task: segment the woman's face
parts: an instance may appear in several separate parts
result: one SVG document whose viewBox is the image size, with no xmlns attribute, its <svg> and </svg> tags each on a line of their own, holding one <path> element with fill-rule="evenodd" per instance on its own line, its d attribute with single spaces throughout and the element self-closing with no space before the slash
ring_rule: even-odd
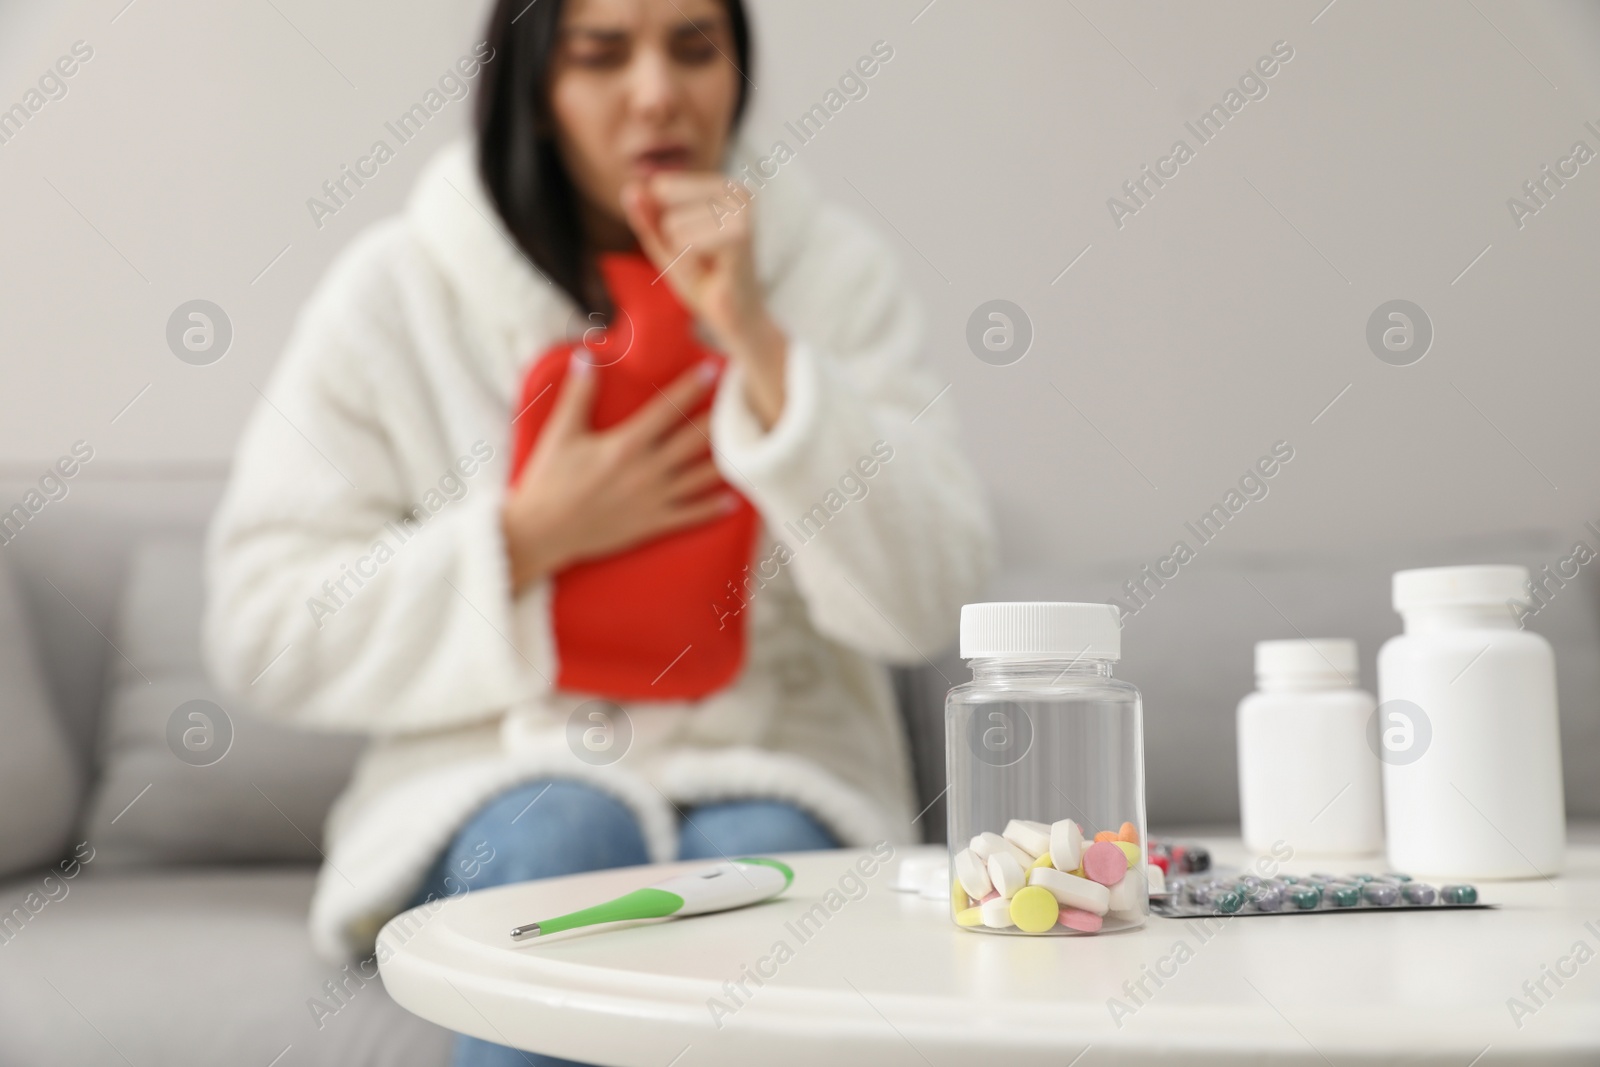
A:
<svg viewBox="0 0 1600 1067">
<path fill-rule="evenodd" d="M 722 0 L 566 0 L 549 88 L 557 144 L 567 169 L 596 222 L 611 230 L 622 224 L 621 195 L 625 186 L 664 169 L 711 171 L 721 166 L 739 94 L 740 73 L 734 65 L 735 47 Z"/>
</svg>

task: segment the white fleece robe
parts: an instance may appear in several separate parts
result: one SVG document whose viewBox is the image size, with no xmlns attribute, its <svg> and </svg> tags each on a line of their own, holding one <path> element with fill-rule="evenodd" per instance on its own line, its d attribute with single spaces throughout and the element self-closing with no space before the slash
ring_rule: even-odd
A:
<svg viewBox="0 0 1600 1067">
<path fill-rule="evenodd" d="M 886 245 L 788 169 L 754 196 L 757 268 L 773 313 L 790 337 L 784 413 L 766 432 L 747 408 L 739 369 L 730 368 L 713 403 L 711 435 L 720 472 L 750 498 L 764 522 L 752 568 L 762 579 L 742 613 L 748 636 L 746 662 L 731 686 L 701 701 L 627 702 L 615 722 L 615 762 L 579 759 L 590 697 L 552 689 L 557 670 L 547 581 L 512 599 L 498 516 L 508 475 L 510 424 L 525 368 L 550 346 L 590 325 L 513 245 L 477 178 L 472 146 L 462 142 L 431 161 L 403 214 L 369 228 L 341 255 L 301 314 L 286 352 L 245 429 L 227 492 L 209 534 L 206 656 L 222 687 L 258 710 L 310 728 L 363 731 L 374 739 L 329 818 L 310 922 L 316 950 L 333 961 L 371 951 L 378 928 L 404 906 L 441 850 L 475 810 L 501 790 L 553 775 L 584 780 L 620 798 L 637 814 L 654 861 L 673 858 L 679 808 L 720 799 L 766 797 L 799 804 L 849 846 L 912 840 L 913 796 L 905 744 L 884 662 L 920 663 L 952 634 L 960 605 L 976 596 L 992 562 L 992 531 L 979 487 L 957 444 L 953 397 L 920 357 L 922 319 Z M 857 464 L 877 447 L 893 456 L 864 478 Z M 793 555 L 778 567 L 774 537 Z"/>
</svg>

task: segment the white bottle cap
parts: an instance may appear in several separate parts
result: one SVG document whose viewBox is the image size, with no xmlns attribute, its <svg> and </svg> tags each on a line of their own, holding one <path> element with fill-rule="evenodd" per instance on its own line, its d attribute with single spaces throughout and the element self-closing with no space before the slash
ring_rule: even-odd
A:
<svg viewBox="0 0 1600 1067">
<path fill-rule="evenodd" d="M 1120 659 L 1120 623 L 1116 607 L 1103 603 L 1041 602 L 997 602 L 964 605 L 960 621 L 960 654 L 963 659 L 986 658 L 1077 658 Z"/>
<path fill-rule="evenodd" d="M 1255 670 L 1259 684 L 1270 678 L 1288 677 L 1306 681 L 1321 681 L 1330 686 L 1355 685 L 1359 677 L 1359 664 L 1357 643 L 1349 639 L 1318 638 L 1261 641 L 1255 645 Z"/>
<path fill-rule="evenodd" d="M 1507 601 L 1524 597 L 1524 585 L 1530 579 L 1527 568 L 1517 565 L 1476 565 L 1419 569 L 1396 572 L 1393 577 L 1393 608 L 1401 613 L 1414 608 L 1473 605 L 1504 605 Z"/>
</svg>

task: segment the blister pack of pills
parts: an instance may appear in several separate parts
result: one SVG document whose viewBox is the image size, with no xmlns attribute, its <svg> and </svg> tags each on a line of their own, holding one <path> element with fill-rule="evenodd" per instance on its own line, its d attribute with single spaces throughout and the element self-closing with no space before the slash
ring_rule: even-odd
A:
<svg viewBox="0 0 1600 1067">
<path fill-rule="evenodd" d="M 1211 858 L 1208 850 L 1198 844 L 1174 842 L 1152 836 L 1148 844 L 1149 861 L 1152 866 L 1159 867 L 1165 875 L 1172 876 L 1205 872 L 1211 868 Z"/>
<path fill-rule="evenodd" d="M 1170 918 L 1189 918 L 1207 916 L 1306 914 L 1310 913 L 1479 908 L 1494 907 L 1480 901 L 1476 886 L 1455 883 L 1437 888 L 1400 873 L 1335 875 L 1322 872 L 1304 876 L 1281 874 L 1270 877 L 1222 870 L 1175 877 L 1168 882 L 1166 894 L 1150 897 L 1151 912 Z"/>
</svg>

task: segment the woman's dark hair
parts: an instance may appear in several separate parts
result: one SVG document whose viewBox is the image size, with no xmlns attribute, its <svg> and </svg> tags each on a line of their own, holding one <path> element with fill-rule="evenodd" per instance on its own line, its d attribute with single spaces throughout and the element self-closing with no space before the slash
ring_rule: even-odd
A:
<svg viewBox="0 0 1600 1067">
<path fill-rule="evenodd" d="M 579 195 L 557 150 L 550 104 L 550 76 L 565 0 L 498 0 L 489 21 L 486 38 L 493 58 L 484 67 L 476 111 L 478 163 L 483 184 L 515 242 L 536 267 L 572 298 L 585 313 L 611 310 L 586 240 L 579 208 Z M 743 0 L 724 0 L 741 79 L 733 120 L 736 126 L 746 106 L 751 43 Z"/>
</svg>

